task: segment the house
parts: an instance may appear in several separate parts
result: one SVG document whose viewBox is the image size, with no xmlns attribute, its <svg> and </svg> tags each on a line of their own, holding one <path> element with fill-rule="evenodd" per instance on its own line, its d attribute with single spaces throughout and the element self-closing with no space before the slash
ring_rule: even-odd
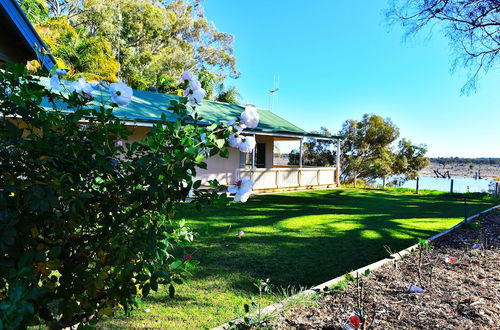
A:
<svg viewBox="0 0 500 330">
<path fill-rule="evenodd" d="M 245 129 L 242 134 L 254 136 L 257 144 L 252 153 L 243 153 L 235 148 L 229 148 L 229 159 L 216 156 L 206 159 L 207 169 L 198 169 L 196 177 L 204 182 L 216 179 L 222 184 L 229 185 L 244 177 L 254 180 L 254 190 L 258 192 L 265 192 L 323 188 L 335 187 L 339 186 L 339 166 L 333 167 L 307 167 L 302 165 L 302 143 L 306 138 L 329 139 L 341 139 L 337 136 L 327 136 L 309 133 L 272 112 L 264 109 L 258 109 L 260 120 L 258 126 L 254 129 Z M 179 96 L 147 91 L 134 90 L 132 100 L 127 106 L 116 108 L 113 113 L 133 132 L 129 141 L 139 141 L 145 138 L 150 128 L 161 119 L 163 112 L 168 120 L 174 116 L 167 108 L 171 100 L 179 99 Z M 204 100 L 201 105 L 196 107 L 196 111 L 203 119 L 202 124 L 208 124 L 237 119 L 244 110 L 244 106 Z M 274 165 L 274 146 L 277 141 L 295 141 L 300 152 L 299 165 Z M 40 78 L 41 83 L 48 87 L 50 83 L 48 78 Z M 51 104 L 47 102 L 44 106 L 50 108 Z M 339 164 L 340 159 L 337 155 L 337 163 Z M 337 147 L 337 154 L 340 154 Z"/>
<path fill-rule="evenodd" d="M 337 147 L 336 167 L 306 167 L 302 165 L 302 143 L 306 138 L 339 139 L 339 136 L 326 136 L 308 133 L 285 119 L 268 110 L 259 109 L 260 121 L 256 128 L 243 130 L 243 135 L 253 135 L 258 143 L 252 153 L 243 153 L 232 147 L 229 151 L 229 158 L 214 157 L 207 159 L 207 169 L 198 169 L 197 178 L 205 182 L 216 178 L 221 184 L 229 185 L 244 177 L 254 180 L 254 190 L 258 192 L 322 188 L 339 186 L 339 173 L 340 151 Z M 9 33 L 3 33 L 0 37 L 0 60 L 7 62 L 17 62 L 22 63 L 35 58 L 43 58 L 43 65 L 48 70 L 56 63 L 51 55 L 42 57 L 39 50 L 46 47 L 17 4 L 15 0 L 0 0 L 1 26 Z M 168 109 L 169 100 L 178 98 L 178 96 L 152 92 L 135 90 L 133 99 L 129 105 L 116 109 L 114 113 L 132 130 L 131 140 L 140 140 L 144 138 L 151 127 L 160 120 L 162 113 L 166 114 L 168 119 L 172 114 Z M 207 123 L 235 120 L 245 110 L 242 106 L 211 101 L 204 101 L 196 110 Z M 299 165 L 294 166 L 274 164 L 274 144 L 279 141 L 295 141 L 300 148 L 300 158 Z M 43 84 L 49 85 L 48 78 L 40 78 Z"/>
<path fill-rule="evenodd" d="M 19 63 L 25 63 L 32 60 L 37 59 L 48 72 L 56 62 L 52 55 L 43 53 L 48 49 L 37 33 L 32 25 L 19 6 L 16 0 L 0 0 L 0 62 Z"/>
</svg>

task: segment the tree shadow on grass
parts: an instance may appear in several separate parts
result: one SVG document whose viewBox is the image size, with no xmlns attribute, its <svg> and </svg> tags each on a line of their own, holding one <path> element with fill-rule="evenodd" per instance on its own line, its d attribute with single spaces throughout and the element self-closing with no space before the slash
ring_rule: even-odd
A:
<svg viewBox="0 0 500 330">
<path fill-rule="evenodd" d="M 426 238 L 451 226 L 463 216 L 463 200 L 451 196 L 421 195 L 355 190 L 332 190 L 286 194 L 253 196 L 246 205 L 237 204 L 227 208 L 209 207 L 199 214 L 187 206 L 179 214 L 202 233 L 208 225 L 212 233 L 211 237 L 200 236 L 200 248 L 195 257 L 202 262 L 194 274 L 194 279 L 214 277 L 225 278 L 230 288 L 254 294 L 256 289 L 251 284 L 254 280 L 268 278 L 277 285 L 314 286 L 349 271 L 369 264 L 387 256 L 384 245 L 394 250 L 401 250 L 415 243 L 417 238 Z M 469 216 L 490 207 L 491 203 L 480 201 L 469 201 Z M 241 228 L 247 233 L 240 239 L 233 235 Z"/>
</svg>

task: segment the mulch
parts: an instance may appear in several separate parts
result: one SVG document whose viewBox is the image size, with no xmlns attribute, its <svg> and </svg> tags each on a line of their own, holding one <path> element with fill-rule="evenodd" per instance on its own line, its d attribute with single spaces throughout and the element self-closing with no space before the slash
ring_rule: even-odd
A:
<svg viewBox="0 0 500 330">
<path fill-rule="evenodd" d="M 271 328 L 282 329 L 345 329 L 349 318 L 355 311 L 364 316 L 360 329 L 500 329 L 500 210 L 486 213 L 477 220 L 459 228 L 433 241 L 430 249 L 423 249 L 420 271 L 421 275 L 419 280 L 419 255 L 418 251 L 408 255 L 371 273 L 368 277 L 360 276 L 359 286 L 353 281 L 344 291 L 322 293 L 317 305 L 297 307 L 282 313 L 275 320 Z M 426 291 L 423 293 L 408 292 L 411 285 L 416 285 Z M 446 256 L 459 259 L 454 263 L 445 262 Z M 475 243 L 482 244 L 480 249 L 472 248 Z M 362 290 L 361 304 L 359 301 Z"/>
</svg>

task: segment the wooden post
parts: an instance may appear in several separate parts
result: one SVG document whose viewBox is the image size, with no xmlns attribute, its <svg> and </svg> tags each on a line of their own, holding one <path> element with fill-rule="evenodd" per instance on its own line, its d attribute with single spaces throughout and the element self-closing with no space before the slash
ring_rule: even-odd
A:
<svg viewBox="0 0 500 330">
<path fill-rule="evenodd" d="M 468 198 L 464 197 L 464 220 L 467 220 L 467 199 Z"/>
<path fill-rule="evenodd" d="M 253 183 L 254 181 L 255 166 L 256 150 L 256 146 L 255 146 L 252 151 L 252 164 L 251 179 Z M 256 136 L 254 133 L 253 135 L 254 141 Z"/>
<path fill-rule="evenodd" d="M 301 138 L 300 141 L 300 146 L 299 151 L 300 149 L 299 162 L 299 168 L 302 168 L 303 158 L 303 138 Z"/>
<path fill-rule="evenodd" d="M 451 179 L 450 188 L 450 193 L 454 194 L 453 193 L 454 183 L 454 179 Z"/>
<path fill-rule="evenodd" d="M 337 167 L 335 175 L 335 180 L 338 188 L 339 187 L 340 187 L 340 149 L 340 138 L 337 138 L 337 142 L 336 163 L 336 167 Z"/>
<path fill-rule="evenodd" d="M 419 177 L 417 177 L 416 180 L 416 194 L 419 194 Z"/>
<path fill-rule="evenodd" d="M 252 171 L 256 170 L 255 169 L 255 160 L 256 152 L 256 148 L 257 147 L 253 148 L 252 153 Z M 255 134 L 253 134 L 253 138 L 255 139 Z"/>
</svg>

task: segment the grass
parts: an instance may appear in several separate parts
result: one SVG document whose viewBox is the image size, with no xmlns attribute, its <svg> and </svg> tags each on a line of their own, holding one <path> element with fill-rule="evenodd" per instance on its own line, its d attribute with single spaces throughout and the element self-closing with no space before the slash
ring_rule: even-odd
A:
<svg viewBox="0 0 500 330">
<path fill-rule="evenodd" d="M 392 250 L 401 250 L 415 243 L 418 238 L 427 238 L 454 225 L 464 218 L 463 195 L 452 195 L 436 192 L 424 192 L 419 195 L 405 191 L 397 190 L 386 191 L 353 189 L 334 190 L 302 192 L 283 194 L 254 196 L 245 204 L 234 204 L 226 208 L 209 207 L 199 214 L 188 205 L 178 214 L 200 233 L 194 258 L 201 262 L 191 278 L 177 288 L 177 296 L 173 299 L 168 298 L 168 291 L 165 287 L 141 301 L 139 309 L 133 312 L 131 318 L 121 315 L 104 321 L 101 326 L 108 328 L 129 328 L 133 327 L 179 329 L 196 329 L 211 328 L 244 314 L 244 304 L 249 303 L 249 297 L 258 297 L 258 292 L 253 283 L 258 279 L 269 278 L 274 285 L 284 287 L 291 285 L 310 287 L 331 279 L 344 273 L 376 261 L 386 256 L 385 245 Z M 475 214 L 493 205 L 493 201 L 475 194 L 468 202 L 468 215 Z M 283 298 L 278 295 L 267 295 L 264 302 L 268 304 Z M 240 229 L 246 233 L 240 239 L 235 235 Z M 144 312 L 149 307 L 150 313 Z"/>
</svg>

